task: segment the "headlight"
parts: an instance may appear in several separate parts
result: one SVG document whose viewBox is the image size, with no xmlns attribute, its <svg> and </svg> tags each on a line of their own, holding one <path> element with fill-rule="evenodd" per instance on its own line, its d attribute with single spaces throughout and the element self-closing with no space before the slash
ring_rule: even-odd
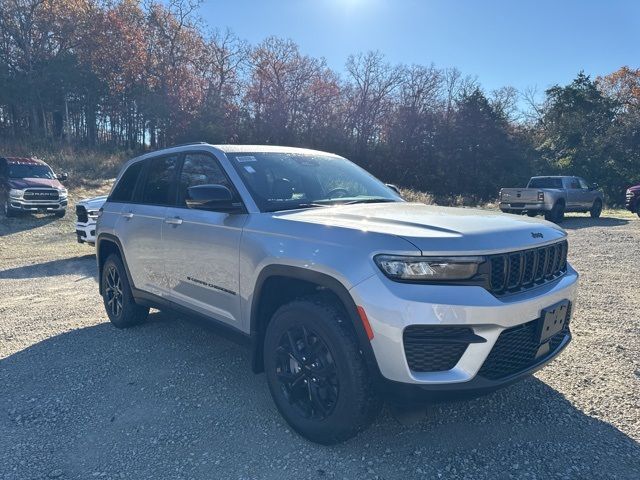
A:
<svg viewBox="0 0 640 480">
<path fill-rule="evenodd" d="M 10 189 L 9 194 L 10 197 L 19 198 L 21 198 L 22 197 L 24 193 L 24 189 Z"/>
<path fill-rule="evenodd" d="M 462 280 L 470 279 L 477 273 L 479 264 L 484 261 L 484 257 L 420 257 L 379 255 L 374 258 L 376 263 L 386 276 L 394 280 L 419 281 Z"/>
<path fill-rule="evenodd" d="M 95 210 L 90 210 L 86 212 L 88 217 L 93 219 L 97 219 L 99 215 L 99 212 Z"/>
<path fill-rule="evenodd" d="M 58 190 L 60 198 L 61 197 L 66 197 L 68 193 L 68 192 L 66 188 L 63 188 Z"/>
</svg>

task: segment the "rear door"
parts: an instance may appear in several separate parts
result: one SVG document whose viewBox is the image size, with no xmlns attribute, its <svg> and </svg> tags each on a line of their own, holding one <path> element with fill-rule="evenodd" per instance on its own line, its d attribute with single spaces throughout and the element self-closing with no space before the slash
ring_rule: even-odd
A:
<svg viewBox="0 0 640 480">
<path fill-rule="evenodd" d="M 167 208 L 175 194 L 175 179 L 179 155 L 168 155 L 146 159 L 141 180 L 137 186 L 133 201 L 123 206 L 116 228 L 121 241 L 129 270 L 136 288 L 152 293 L 159 296 L 163 296 L 167 289 L 163 260 L 162 227 Z"/>
<path fill-rule="evenodd" d="M 164 263 L 167 276 L 170 300 L 240 328 L 239 267 L 239 251 L 242 229 L 247 219 L 247 215 L 188 208 L 185 201 L 188 188 L 195 185 L 216 184 L 227 186 L 240 201 L 238 195 L 220 163 L 213 155 L 203 152 L 186 153 L 177 183 L 176 205 L 166 209 L 162 227 L 164 244 Z"/>
</svg>

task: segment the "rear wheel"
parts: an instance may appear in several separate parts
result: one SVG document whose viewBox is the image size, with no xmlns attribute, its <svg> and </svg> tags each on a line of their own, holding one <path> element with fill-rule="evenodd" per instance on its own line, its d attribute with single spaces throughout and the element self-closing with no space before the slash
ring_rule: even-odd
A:
<svg viewBox="0 0 640 480">
<path fill-rule="evenodd" d="M 593 205 L 590 211 L 590 214 L 591 218 L 599 218 L 601 214 L 602 210 L 602 201 L 598 199 L 596 200 L 595 200 Z"/>
<path fill-rule="evenodd" d="M 527 211 L 527 215 L 530 217 L 535 217 L 537 216 L 537 212 L 535 211 Z"/>
<path fill-rule="evenodd" d="M 112 254 L 107 259 L 103 267 L 101 283 L 104 305 L 108 316 L 112 324 L 118 328 L 125 328 L 139 324 L 145 321 L 148 315 L 149 308 L 136 304 L 134 300 L 123 263 L 118 255 Z"/>
<path fill-rule="evenodd" d="M 557 223 L 561 223 L 564 219 L 565 205 L 561 202 L 557 202 L 553 207 L 551 211 L 547 212 L 545 215 L 545 219 L 552 222 Z"/>
<path fill-rule="evenodd" d="M 380 408 L 380 401 L 374 392 L 370 376 L 364 360 L 360 354 L 357 342 L 347 325 L 348 320 L 342 310 L 329 299 L 319 296 L 310 296 L 290 302 L 277 310 L 267 328 L 264 346 L 264 365 L 270 392 L 280 413 L 294 430 L 307 439 L 322 444 L 334 444 L 352 437 L 369 425 Z"/>
</svg>

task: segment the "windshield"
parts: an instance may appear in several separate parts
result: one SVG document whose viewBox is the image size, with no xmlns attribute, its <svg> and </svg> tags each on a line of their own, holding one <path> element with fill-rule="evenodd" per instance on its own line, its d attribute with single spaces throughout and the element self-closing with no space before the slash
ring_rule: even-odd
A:
<svg viewBox="0 0 640 480">
<path fill-rule="evenodd" d="M 329 155 L 292 153 L 266 153 L 245 153 L 227 154 L 231 162 L 242 178 L 258 207 L 263 211 L 274 211 L 301 208 L 321 207 L 327 205 L 350 203 L 391 202 L 403 201 L 395 192 L 364 170 L 347 160 Z"/>
<path fill-rule="evenodd" d="M 532 178 L 529 183 L 528 188 L 543 188 L 558 189 L 562 189 L 562 178 L 546 177 L 538 177 L 536 178 Z"/>
<path fill-rule="evenodd" d="M 54 179 L 55 177 L 53 172 L 49 166 L 37 164 L 9 164 L 9 178 L 35 178 Z"/>
</svg>

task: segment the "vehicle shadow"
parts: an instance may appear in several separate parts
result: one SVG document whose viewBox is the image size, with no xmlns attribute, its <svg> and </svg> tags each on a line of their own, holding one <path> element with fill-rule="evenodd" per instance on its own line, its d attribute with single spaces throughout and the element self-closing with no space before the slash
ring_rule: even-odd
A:
<svg viewBox="0 0 640 480">
<path fill-rule="evenodd" d="M 614 217 L 601 217 L 596 219 L 588 217 L 584 217 L 566 216 L 560 226 L 565 229 L 572 230 L 576 230 L 585 228 L 600 227 L 611 227 L 620 226 L 628 224 L 631 220 L 627 219 Z"/>
<path fill-rule="evenodd" d="M 45 226 L 53 222 L 62 220 L 53 215 L 39 215 L 25 214 L 9 218 L 4 216 L 4 214 L 0 214 L 0 237 L 25 231 Z"/>
<path fill-rule="evenodd" d="M 97 271 L 96 258 L 94 254 L 89 254 L 82 256 L 55 260 L 2 270 L 0 270 L 0 279 L 22 279 L 47 277 L 76 274 L 81 275 L 85 278 L 92 278 L 97 279 Z"/>
<path fill-rule="evenodd" d="M 121 331 L 106 323 L 71 331 L 47 339 L 0 360 L 0 432 L 0 471 L 7 478 L 42 478 L 53 472 L 63 478 L 248 478 L 433 478 L 438 476 L 465 478 L 595 478 L 633 478 L 640 467 L 640 445 L 618 429 L 577 409 L 562 395 L 535 377 L 476 400 L 431 406 L 425 419 L 409 427 L 401 425 L 385 410 L 370 428 L 346 443 L 330 447 L 315 446 L 291 432 L 274 407 L 263 375 L 251 374 L 248 350 L 215 334 L 213 330 L 166 313 L 155 312 L 144 325 Z"/>
</svg>

